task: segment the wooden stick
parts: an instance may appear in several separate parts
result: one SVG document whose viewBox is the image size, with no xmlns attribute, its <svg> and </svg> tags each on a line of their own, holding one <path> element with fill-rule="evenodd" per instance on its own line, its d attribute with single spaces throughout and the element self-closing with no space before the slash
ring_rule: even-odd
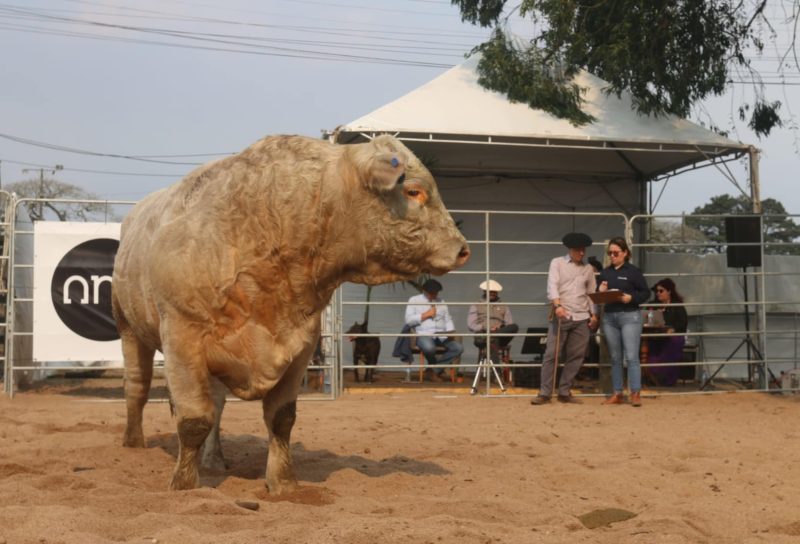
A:
<svg viewBox="0 0 800 544">
<path fill-rule="evenodd" d="M 551 394 L 551 397 L 556 395 L 557 381 L 557 373 L 558 363 L 560 348 L 560 343 L 561 321 L 556 315 L 555 318 L 557 321 L 557 333 L 555 350 L 554 357 L 553 382 Z"/>
</svg>

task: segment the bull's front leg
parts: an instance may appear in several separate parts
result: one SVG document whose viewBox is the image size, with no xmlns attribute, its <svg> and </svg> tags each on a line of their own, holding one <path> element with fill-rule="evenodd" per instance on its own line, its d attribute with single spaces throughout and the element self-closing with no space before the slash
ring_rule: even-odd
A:
<svg viewBox="0 0 800 544">
<path fill-rule="evenodd" d="M 297 483 L 294 472 L 290 446 L 290 437 L 296 416 L 296 401 L 287 402 L 273 411 L 268 406 L 268 400 L 264 399 L 264 412 L 265 422 L 270 436 L 266 474 L 266 484 L 270 493 L 278 495 L 290 492 L 297 488 Z"/>
<path fill-rule="evenodd" d="M 210 418 L 202 415 L 198 417 L 179 417 L 178 425 L 179 447 L 178 457 L 169 486 L 171 490 L 195 489 L 200 486 L 198 467 L 198 453 L 213 425 L 213 414 Z"/>
<path fill-rule="evenodd" d="M 189 334 L 176 334 L 164 345 L 165 365 L 165 373 L 174 405 L 179 442 L 178 457 L 169 487 L 173 490 L 193 489 L 199 487 L 198 459 L 200 451 L 213 426 L 215 419 L 215 408 L 211 392 L 210 376 L 197 350 L 198 346 L 196 342 L 180 342 L 180 338 L 190 338 Z M 176 330 L 180 326 L 172 325 L 169 329 Z"/>
<path fill-rule="evenodd" d="M 270 437 L 266 473 L 266 484 L 271 494 L 282 494 L 290 492 L 297 488 L 290 447 L 290 437 L 296 416 L 296 401 L 301 383 L 316 342 L 316 336 L 313 342 L 290 365 L 279 381 L 263 400 L 263 408 L 264 420 Z"/>
</svg>

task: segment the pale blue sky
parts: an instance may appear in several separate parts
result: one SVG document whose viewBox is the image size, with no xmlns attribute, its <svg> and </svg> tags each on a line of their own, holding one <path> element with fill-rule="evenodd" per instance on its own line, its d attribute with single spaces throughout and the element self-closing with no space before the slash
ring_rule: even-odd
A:
<svg viewBox="0 0 800 544">
<path fill-rule="evenodd" d="M 463 59 L 463 55 L 488 34 L 461 22 L 457 9 L 443 0 L 0 0 L 0 160 L 3 185 L 39 174 L 23 174 L 21 169 L 63 164 L 55 179 L 72 182 L 106 199 L 137 200 L 152 191 L 173 183 L 194 166 L 95 156 L 33 146 L 15 139 L 102 154 L 134 156 L 172 156 L 152 159 L 175 163 L 202 162 L 215 157 L 176 156 L 238 151 L 266 134 L 291 133 L 318 137 L 321 131 L 353 120 L 429 81 Z M 790 211 L 800 212 L 800 192 L 793 187 L 800 164 L 792 131 L 784 130 L 762 143 L 745 130 L 733 137 L 764 149 L 761 165 L 762 195 L 782 201 Z M 678 213 L 706 203 L 712 195 L 735 192 L 732 186 L 711 168 L 697 174 L 672 179 L 657 210 L 662 213 Z M 708 106 L 723 126 L 730 111 L 730 96 Z M 791 101 L 797 87 L 788 87 L 783 102 Z M 733 171 L 744 182 L 747 174 L 739 167 Z M 328 55 L 343 55 L 345 60 L 334 60 Z"/>
</svg>

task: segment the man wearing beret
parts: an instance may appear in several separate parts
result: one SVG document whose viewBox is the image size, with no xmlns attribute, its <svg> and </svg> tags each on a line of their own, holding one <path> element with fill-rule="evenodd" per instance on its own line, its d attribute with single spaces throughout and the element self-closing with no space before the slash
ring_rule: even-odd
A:
<svg viewBox="0 0 800 544">
<path fill-rule="evenodd" d="M 447 307 L 439 296 L 439 292 L 443 289 L 441 283 L 432 278 L 425 281 L 422 286 L 422 293 L 411 297 L 408 302 L 405 314 L 405 320 L 407 325 L 413 328 L 418 335 L 416 339 L 417 345 L 424 355 L 429 365 L 444 365 L 449 364 L 464 351 L 461 343 L 452 339 L 448 338 L 448 333 L 452 333 L 455 329 L 454 323 Z M 444 369 L 440 369 L 436 376 L 439 381 L 448 381 Z M 445 351 L 437 360 L 436 346 L 444 346 Z M 431 375 L 430 369 L 425 373 Z"/>
<path fill-rule="evenodd" d="M 581 403 L 570 392 L 573 381 L 583 363 L 591 333 L 598 325 L 596 308 L 587 295 L 596 291 L 596 281 L 593 267 L 584 261 L 586 249 L 592 245 L 592 240 L 586 233 L 572 232 L 563 237 L 562 242 L 568 249 L 568 255 L 554 258 L 550 263 L 547 285 L 547 295 L 554 309 L 549 328 L 546 347 L 542 362 L 540 392 L 531 402 L 534 406 L 550 403 L 553 386 L 556 353 L 560 354 L 560 358 L 564 364 L 558 386 L 557 400 L 564 403 Z"/>
</svg>

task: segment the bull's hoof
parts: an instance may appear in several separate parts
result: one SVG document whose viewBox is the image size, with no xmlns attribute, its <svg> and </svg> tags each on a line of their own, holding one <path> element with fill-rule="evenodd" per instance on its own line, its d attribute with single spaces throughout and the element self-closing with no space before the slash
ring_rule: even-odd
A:
<svg viewBox="0 0 800 544">
<path fill-rule="evenodd" d="M 215 472 L 225 472 L 227 468 L 224 458 L 220 452 L 219 454 L 205 455 L 202 456 L 201 463 L 202 468 L 208 470 Z"/>
<path fill-rule="evenodd" d="M 297 490 L 299 486 L 295 480 L 285 480 L 281 481 L 266 482 L 266 487 L 268 488 L 270 495 L 283 495 L 291 493 Z"/>
<path fill-rule="evenodd" d="M 170 482 L 169 489 L 175 491 L 195 489 L 199 487 L 199 478 L 196 474 L 194 477 L 187 477 L 183 476 L 173 475 L 173 476 Z"/>
<path fill-rule="evenodd" d="M 123 439 L 122 443 L 123 447 L 135 448 L 142 448 L 146 447 L 144 436 L 141 431 L 137 432 L 133 432 L 126 430 Z"/>
</svg>

